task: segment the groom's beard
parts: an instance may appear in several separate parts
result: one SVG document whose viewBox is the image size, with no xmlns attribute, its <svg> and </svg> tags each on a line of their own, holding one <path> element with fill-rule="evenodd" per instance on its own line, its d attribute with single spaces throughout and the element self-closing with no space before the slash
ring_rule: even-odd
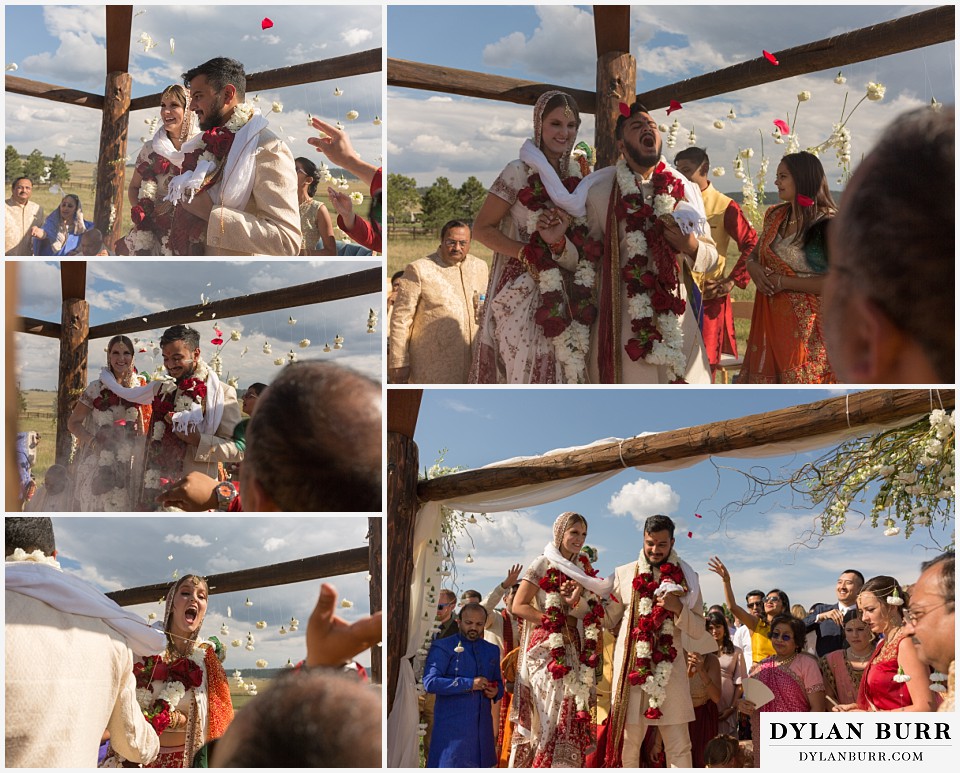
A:
<svg viewBox="0 0 960 773">
<path fill-rule="evenodd" d="M 177 384 L 181 384 L 183 380 L 192 377 L 196 368 L 196 362 L 191 361 L 189 368 L 185 367 L 184 371 L 178 376 L 175 376 L 174 378 Z"/>
<path fill-rule="evenodd" d="M 207 131 L 225 123 L 227 111 L 224 110 L 225 98 L 219 94 L 210 112 L 205 113 L 202 119 L 198 116 L 198 122 L 200 130 Z"/>
<path fill-rule="evenodd" d="M 658 140 L 657 145 L 654 151 L 649 154 L 645 154 L 641 146 L 630 143 L 624 142 L 624 148 L 630 160 L 634 162 L 640 169 L 648 169 L 654 166 L 659 162 L 662 148 L 662 140 Z"/>
</svg>

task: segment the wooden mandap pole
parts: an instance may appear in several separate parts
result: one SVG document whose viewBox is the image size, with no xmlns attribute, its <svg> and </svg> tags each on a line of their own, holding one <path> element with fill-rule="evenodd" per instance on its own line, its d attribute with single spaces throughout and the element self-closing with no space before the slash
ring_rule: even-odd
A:
<svg viewBox="0 0 960 773">
<path fill-rule="evenodd" d="M 594 6 L 594 20 L 597 51 L 595 144 L 597 157 L 596 169 L 615 164 L 620 154 L 616 146 L 615 131 L 617 120 L 620 115 L 619 103 L 633 104 L 636 83 L 636 59 L 629 53 L 630 6 Z"/>
<path fill-rule="evenodd" d="M 72 446 L 72 437 L 67 427 L 67 422 L 79 397 L 87 385 L 88 336 L 89 328 L 89 305 L 85 300 L 86 263 L 73 261 L 61 263 L 62 309 L 60 332 L 60 348 L 58 377 L 56 445 L 56 463 L 64 466 L 68 463 Z"/>
</svg>

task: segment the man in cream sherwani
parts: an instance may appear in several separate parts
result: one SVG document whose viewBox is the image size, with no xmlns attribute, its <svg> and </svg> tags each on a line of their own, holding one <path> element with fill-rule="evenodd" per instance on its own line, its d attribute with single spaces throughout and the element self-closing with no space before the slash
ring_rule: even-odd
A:
<svg viewBox="0 0 960 773">
<path fill-rule="evenodd" d="M 270 129 L 257 108 L 245 101 L 246 78 L 242 63 L 225 57 L 217 57 L 184 73 L 182 77 L 190 95 L 190 109 L 196 113 L 201 130 L 206 131 L 229 125 L 235 114 L 251 114 L 249 120 L 237 130 L 219 180 L 210 190 L 199 194 L 190 203 L 185 196 L 179 203 L 189 212 L 207 221 L 206 255 L 298 255 L 301 244 L 300 217 L 296 186 L 296 169 L 291 151 Z"/>
<path fill-rule="evenodd" d="M 165 645 L 164 635 L 122 608 L 79 577 L 62 572 L 57 562 L 52 523 L 49 518 L 5 518 L 5 767 L 96 768 L 103 730 L 109 731 L 112 746 L 132 762 L 150 763 L 160 750 L 158 735 L 145 719 L 136 698 L 136 683 L 133 671 L 134 656 L 159 653 Z"/>
<path fill-rule="evenodd" d="M 685 594 L 664 593 L 655 604 L 668 608 L 674 629 L 672 642 L 676 652 L 658 718 L 649 718 L 644 714 L 652 708 L 650 696 L 642 685 L 632 686 L 627 675 L 636 668 L 635 657 L 636 639 L 631 630 L 637 627 L 640 616 L 634 596 L 633 582 L 638 572 L 638 562 L 618 567 L 615 572 L 613 594 L 617 600 L 607 604 L 605 623 L 614 629 L 619 625 L 614 655 L 612 699 L 606 767 L 640 767 L 640 748 L 649 725 L 658 726 L 663 740 L 667 766 L 692 768 L 691 745 L 687 723 L 695 720 L 686 668 L 687 647 L 699 652 L 698 640 L 707 644 L 702 651 L 715 651 L 715 644 L 708 643 L 702 611 L 702 600 L 696 573 L 674 553 L 674 525 L 671 518 L 656 514 L 645 521 L 643 553 L 656 581 L 660 581 L 660 567 L 669 561 L 680 566 L 684 574 Z"/>
</svg>

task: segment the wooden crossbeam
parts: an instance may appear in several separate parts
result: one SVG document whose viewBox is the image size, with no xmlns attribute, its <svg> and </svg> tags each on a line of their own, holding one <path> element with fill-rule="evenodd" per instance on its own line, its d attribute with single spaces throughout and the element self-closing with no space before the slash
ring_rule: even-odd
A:
<svg viewBox="0 0 960 773">
<path fill-rule="evenodd" d="M 10 75 L 5 76 L 5 92 L 50 100 L 57 102 L 102 110 L 104 102 L 104 96 L 64 87 L 50 84 Z"/>
<path fill-rule="evenodd" d="M 842 67 L 854 63 L 925 47 L 955 39 L 955 6 L 944 6 L 775 53 L 782 64 L 773 67 L 763 57 L 639 94 L 638 98 L 651 110 L 667 106 L 671 99 L 690 101 L 712 97 L 750 87 L 812 72 Z M 387 80 L 389 85 L 530 105 L 545 91 L 559 88 L 575 97 L 582 113 L 596 113 L 596 93 L 552 84 L 546 84 L 396 59 L 388 59 Z"/>
<path fill-rule="evenodd" d="M 382 48 L 377 48 L 333 58 L 284 67 L 247 75 L 246 91 L 251 94 L 259 91 L 338 79 L 381 71 L 382 67 Z M 156 93 L 131 100 L 130 111 L 141 109 L 155 109 L 159 104 L 162 93 Z"/>
<path fill-rule="evenodd" d="M 21 316 L 15 318 L 15 331 L 59 339 L 61 334 L 61 325 L 58 323 Z"/>
<path fill-rule="evenodd" d="M 466 471 L 419 482 L 416 493 L 421 502 L 441 500 L 506 489 L 522 485 L 571 478 L 589 474 L 703 455 L 729 452 L 771 443 L 823 435 L 847 428 L 902 419 L 929 411 L 931 406 L 930 390 L 871 390 L 759 414 L 641 437 L 523 461 L 503 466 Z M 940 390 L 939 399 L 947 410 L 955 407 L 955 391 Z"/>
<path fill-rule="evenodd" d="M 233 316 L 240 316 L 326 302 L 365 295 L 382 291 L 382 272 L 380 268 L 371 268 L 357 272 L 301 285 L 211 302 L 206 305 L 198 304 L 90 327 L 90 340 L 181 324 L 188 324 Z"/>
<path fill-rule="evenodd" d="M 369 551 L 366 546 L 266 566 L 207 576 L 211 595 L 275 586 L 362 572 L 366 573 L 369 569 Z M 164 582 L 111 592 L 106 595 L 122 606 L 154 602 L 164 597 L 171 583 Z"/>
</svg>

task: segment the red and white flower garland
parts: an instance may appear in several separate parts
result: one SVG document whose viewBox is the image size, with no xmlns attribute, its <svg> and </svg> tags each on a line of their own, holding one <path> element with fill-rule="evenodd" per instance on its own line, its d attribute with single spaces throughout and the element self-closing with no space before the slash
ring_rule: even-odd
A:
<svg viewBox="0 0 960 773">
<path fill-rule="evenodd" d="M 678 651 L 674 644 L 674 634 L 675 626 L 670 612 L 664 607 L 655 605 L 656 590 L 663 585 L 675 585 L 687 590 L 685 579 L 676 550 L 672 550 L 667 561 L 658 567 L 659 577 L 655 576 L 654 569 L 641 551 L 633 584 L 633 592 L 640 597 L 636 625 L 630 633 L 635 642 L 633 670 L 628 671 L 628 680 L 631 685 L 641 687 L 648 695 L 649 707 L 644 714 L 647 719 L 656 719 L 662 716 L 661 710 L 666 694 L 666 686 L 671 676 Z"/>
<path fill-rule="evenodd" d="M 634 173 L 622 158 L 616 165 L 616 177 L 621 195 L 616 209 L 617 219 L 625 222 L 628 257 L 622 269 L 622 276 L 627 288 L 627 311 L 631 319 L 631 328 L 634 335 L 625 345 L 626 352 L 633 362 L 644 358 L 650 364 L 668 366 L 674 383 L 681 383 L 686 370 L 681 323 L 686 304 L 680 293 L 680 274 L 676 254 L 664 237 L 661 217 L 672 213 L 684 196 L 683 182 L 667 170 L 662 160 L 655 168 L 651 179 L 653 186 L 653 203 L 647 205 Z"/>
<path fill-rule="evenodd" d="M 576 720 L 591 722 L 590 699 L 595 683 L 594 670 L 600 663 L 603 611 L 599 596 L 584 588 L 581 599 L 589 606 L 589 612 L 583 617 L 584 639 L 582 650 L 577 663 L 573 664 L 567 663 L 563 635 L 566 620 L 560 588 L 569 578 L 552 562 L 548 561 L 548 569 L 538 585 L 546 594 L 545 610 L 541 618 L 540 627 L 547 631 L 551 657 L 547 669 L 554 679 L 563 679 L 565 693 L 573 695 L 576 705 Z M 577 557 L 587 575 L 596 576 L 597 570 L 592 569 L 586 556 L 582 555 Z"/>
<path fill-rule="evenodd" d="M 535 321 L 543 330 L 544 336 L 551 340 L 564 383 L 586 383 L 586 354 L 589 346 L 590 326 L 597 316 L 596 293 L 596 268 L 602 256 L 602 244 L 597 240 L 589 239 L 585 217 L 575 218 L 565 234 L 578 250 L 578 263 L 571 280 L 568 272 L 562 271 L 554 259 L 550 249 L 537 230 L 537 222 L 543 209 L 552 205 L 537 172 L 528 177 L 528 186 L 519 192 L 518 199 L 529 212 L 525 229 L 531 236 L 522 253 L 527 264 L 535 270 L 534 276 L 541 296 L 541 304 L 535 315 Z M 582 178 L 585 169 L 571 158 L 569 175 L 561 182 L 572 193 Z"/>
</svg>

